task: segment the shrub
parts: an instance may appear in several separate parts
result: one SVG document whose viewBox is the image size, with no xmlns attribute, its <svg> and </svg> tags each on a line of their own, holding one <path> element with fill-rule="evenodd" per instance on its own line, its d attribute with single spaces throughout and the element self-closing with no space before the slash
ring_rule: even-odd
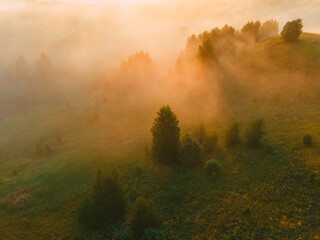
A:
<svg viewBox="0 0 320 240">
<path fill-rule="evenodd" d="M 303 139 L 303 143 L 308 146 L 312 145 L 312 139 L 311 135 L 308 135 L 308 134 L 304 136 Z"/>
<path fill-rule="evenodd" d="M 167 195 L 168 200 L 171 202 L 176 202 L 180 200 L 182 196 L 181 189 L 175 186 L 171 186 L 168 191 L 166 195 Z"/>
<path fill-rule="evenodd" d="M 84 239 L 85 240 L 102 240 L 109 239 L 111 236 L 112 235 L 103 231 L 94 231 L 96 232 L 89 233 L 91 234 Z"/>
<path fill-rule="evenodd" d="M 141 238 L 141 240 L 165 240 L 165 237 L 162 231 L 157 229 L 151 228 L 149 228 L 145 230 Z"/>
<path fill-rule="evenodd" d="M 132 235 L 132 232 L 128 230 L 122 229 L 121 230 L 117 232 L 115 239 L 116 240 L 132 240 L 134 239 Z"/>
<path fill-rule="evenodd" d="M 200 127 L 199 127 L 194 131 L 193 136 L 200 144 L 203 144 L 206 134 L 205 128 L 203 123 L 202 125 L 201 123 Z"/>
<path fill-rule="evenodd" d="M 188 135 L 183 142 L 181 149 L 180 161 L 184 166 L 191 167 L 196 165 L 202 161 L 202 152 L 200 144 L 196 141 L 192 140 Z"/>
<path fill-rule="evenodd" d="M 230 147 L 235 146 L 241 143 L 240 132 L 240 130 L 239 123 L 235 121 L 229 127 L 226 133 L 226 146 Z"/>
<path fill-rule="evenodd" d="M 312 172 L 309 177 L 309 181 L 310 183 L 314 183 L 316 177 L 316 173 L 314 172 Z"/>
<path fill-rule="evenodd" d="M 212 159 L 212 160 L 207 161 L 204 167 L 204 169 L 207 175 L 210 175 L 214 174 L 219 175 L 221 172 L 221 166 L 216 160 Z"/>
<path fill-rule="evenodd" d="M 203 146 L 204 152 L 208 153 L 212 153 L 217 147 L 218 141 L 218 135 L 214 133 L 210 134 L 212 135 L 206 135 L 203 142 Z"/>
<path fill-rule="evenodd" d="M 268 154 L 273 154 L 274 152 L 273 147 L 270 145 L 266 145 L 265 149 L 265 153 Z"/>
<path fill-rule="evenodd" d="M 52 149 L 51 149 L 50 145 L 46 144 L 45 146 L 45 150 L 46 156 L 50 157 L 52 153 Z"/>
<path fill-rule="evenodd" d="M 132 220 L 131 221 L 130 225 L 133 232 L 137 238 L 140 238 L 144 232 L 147 228 L 156 228 L 156 229 L 160 228 L 160 221 L 153 207 L 150 202 L 141 197 L 139 198 L 138 198 L 135 204 L 135 208 Z"/>
<path fill-rule="evenodd" d="M 124 191 L 121 186 L 116 176 L 111 176 L 107 175 L 101 171 L 98 172 L 95 182 L 92 187 L 92 191 L 91 195 L 87 198 L 82 207 L 80 213 L 80 220 L 88 230 L 101 230 L 108 229 L 112 225 L 120 221 L 124 218 L 126 211 L 126 199 Z"/>
<path fill-rule="evenodd" d="M 286 23 L 281 33 L 281 34 L 283 38 L 286 42 L 290 42 L 297 41 L 302 32 L 303 25 L 302 23 L 302 19 L 295 19 L 297 20 L 290 21 Z"/>
<path fill-rule="evenodd" d="M 140 164 L 136 163 L 135 165 L 134 163 L 133 170 L 134 175 L 139 177 L 140 176 L 143 174 L 143 168 Z"/>
<path fill-rule="evenodd" d="M 172 111 L 169 106 L 163 106 L 158 113 L 158 117 L 154 121 L 153 126 L 151 130 L 153 136 L 152 143 L 152 153 L 154 158 L 157 162 L 164 163 L 173 163 L 178 161 L 180 142 L 180 129 L 178 125 L 179 123 L 176 116 Z"/>
<path fill-rule="evenodd" d="M 261 146 L 261 141 L 264 134 L 263 130 L 263 126 L 264 124 L 262 119 L 258 119 L 252 123 L 248 129 L 246 135 L 246 144 L 248 147 L 255 148 Z"/>
</svg>

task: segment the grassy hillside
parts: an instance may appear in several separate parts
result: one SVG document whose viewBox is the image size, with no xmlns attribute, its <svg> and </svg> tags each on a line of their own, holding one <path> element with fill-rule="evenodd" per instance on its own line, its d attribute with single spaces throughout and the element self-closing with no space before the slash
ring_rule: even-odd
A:
<svg viewBox="0 0 320 240">
<path fill-rule="evenodd" d="M 135 105 L 125 99 L 92 97 L 79 102 L 48 108 L 44 106 L 35 108 L 27 113 L 13 115 L 0 120 L 0 239 L 73 239 L 82 233 L 77 217 L 79 208 L 89 185 L 93 180 L 97 167 L 111 170 L 114 166 L 119 169 L 128 194 L 130 205 L 141 195 L 154 201 L 163 221 L 165 235 L 170 239 L 320 239 L 319 213 L 320 209 L 320 179 L 310 184 L 309 177 L 313 171 L 318 177 L 320 168 L 319 154 L 320 150 L 320 73 L 320 35 L 304 33 L 298 43 L 285 44 L 279 36 L 256 44 L 240 56 L 227 63 L 222 62 L 219 81 L 221 92 L 220 106 L 224 115 L 216 119 L 205 120 L 206 129 L 217 131 L 219 135 L 219 148 L 214 154 L 205 156 L 205 160 L 214 158 L 221 163 L 223 171 L 221 176 L 205 177 L 202 165 L 192 169 L 177 167 L 171 168 L 154 164 L 150 156 L 150 129 L 157 110 L 163 103 L 143 102 Z M 261 116 L 265 122 L 265 144 L 271 145 L 274 150 L 274 154 L 266 154 L 264 149 L 250 150 L 242 146 L 232 149 L 226 148 L 224 142 L 225 129 L 232 120 L 239 120 L 243 134 L 250 122 Z M 184 133 L 193 130 L 201 121 L 190 120 L 174 102 L 173 109 L 177 114 Z M 314 144 L 310 147 L 303 146 L 302 139 L 305 134 L 312 134 Z M 169 197 L 172 187 L 179 189 L 179 199 L 173 202 Z M 38 148 L 46 150 L 46 145 L 50 146 L 50 151 L 39 152 Z"/>
</svg>

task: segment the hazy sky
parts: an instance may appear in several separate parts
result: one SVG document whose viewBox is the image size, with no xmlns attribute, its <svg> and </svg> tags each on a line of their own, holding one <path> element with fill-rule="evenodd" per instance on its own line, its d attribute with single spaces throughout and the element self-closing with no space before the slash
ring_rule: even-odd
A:
<svg viewBox="0 0 320 240">
<path fill-rule="evenodd" d="M 40 0 L 0 0 L 0 50 L 10 61 L 22 53 L 28 58 L 33 58 L 43 51 L 49 54 L 52 58 L 67 59 L 74 57 L 73 61 L 86 57 L 91 62 L 103 60 L 116 63 L 138 50 L 148 50 L 152 57 L 160 59 L 175 59 L 184 47 L 186 39 L 191 33 L 197 33 L 227 24 L 232 25 L 238 29 L 250 20 L 262 20 L 275 19 L 279 21 L 281 29 L 286 21 L 301 17 L 305 26 L 303 31 L 320 33 L 320 0 L 135 0 L 54 0 L 50 1 Z"/>
</svg>

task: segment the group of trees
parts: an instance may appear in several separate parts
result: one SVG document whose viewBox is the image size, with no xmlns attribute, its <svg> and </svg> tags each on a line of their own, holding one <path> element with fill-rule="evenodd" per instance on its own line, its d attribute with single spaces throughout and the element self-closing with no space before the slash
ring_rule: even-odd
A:
<svg viewBox="0 0 320 240">
<path fill-rule="evenodd" d="M 278 35 L 279 29 L 279 25 L 277 21 L 275 20 L 268 20 L 262 24 L 260 21 L 251 21 L 244 25 L 241 30 L 241 33 L 243 37 L 252 42 L 256 42 L 262 40 Z"/>
<path fill-rule="evenodd" d="M 105 239 L 126 240 L 133 240 L 137 239 L 146 240 L 152 239 L 165 240 L 164 236 L 161 230 L 161 222 L 151 202 L 141 197 L 137 198 L 130 219 L 129 227 L 126 229 L 120 228 L 120 230 L 114 231 L 114 228 L 119 228 L 128 214 L 128 206 L 126 193 L 117 173 L 115 172 L 109 175 L 101 171 L 98 171 L 95 182 L 90 189 L 90 193 L 80 209 L 80 221 L 83 225 L 86 231 L 90 233 L 94 233 L 90 239 L 96 239 L 97 234 Z"/>
<path fill-rule="evenodd" d="M 151 131 L 153 136 L 152 141 L 152 151 L 155 161 L 161 163 L 179 163 L 185 166 L 193 166 L 201 161 L 203 150 L 208 153 L 215 149 L 218 142 L 218 138 L 216 134 L 207 135 L 203 124 L 194 134 L 196 140 L 192 139 L 190 135 L 188 135 L 180 142 L 180 133 L 179 122 L 175 114 L 169 106 L 164 106 L 159 110 L 157 118 L 155 118 Z M 263 128 L 264 124 L 262 119 L 257 119 L 251 123 L 245 134 L 245 143 L 247 147 L 252 148 L 260 147 L 262 144 L 262 139 L 264 135 Z M 238 122 L 235 122 L 230 125 L 226 132 L 225 141 L 227 147 L 232 147 L 242 143 L 240 132 L 240 127 Z"/>
<path fill-rule="evenodd" d="M 235 54 L 236 45 L 251 43 L 264 40 L 271 37 L 277 36 L 279 32 L 279 23 L 275 20 L 268 20 L 263 23 L 259 21 L 249 21 L 242 27 L 240 31 L 236 31 L 234 27 L 227 25 L 221 28 L 215 28 L 209 31 L 205 31 L 198 35 L 193 34 L 187 39 L 186 50 L 179 58 L 177 62 L 182 63 L 182 57 L 191 58 L 191 59 L 196 55 L 201 62 L 206 64 L 209 63 L 214 63 L 218 61 L 218 54 Z M 281 33 L 282 37 L 288 42 L 297 40 L 302 32 L 302 19 L 297 19 L 286 24 Z"/>
<path fill-rule="evenodd" d="M 36 80 L 41 77 L 43 82 L 44 81 L 51 76 L 53 69 L 53 68 L 52 64 L 49 58 L 45 53 L 41 53 L 39 59 L 36 60 L 34 66 L 30 65 L 27 61 L 24 56 L 20 56 L 15 62 L 11 70 L 9 76 L 10 74 L 11 79 L 13 79 L 15 83 L 18 81 L 21 83 L 25 83 L 30 85 L 30 81 L 32 80 Z"/>
</svg>

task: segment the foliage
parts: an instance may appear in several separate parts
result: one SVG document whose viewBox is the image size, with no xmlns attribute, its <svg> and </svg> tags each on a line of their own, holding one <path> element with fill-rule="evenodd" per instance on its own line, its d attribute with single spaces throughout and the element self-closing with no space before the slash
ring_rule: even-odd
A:
<svg viewBox="0 0 320 240">
<path fill-rule="evenodd" d="M 89 233 L 91 234 L 84 239 L 85 240 L 103 240 L 108 239 L 112 236 L 109 235 L 112 235 L 108 233 L 103 231 L 95 231 L 91 233 Z"/>
<path fill-rule="evenodd" d="M 262 40 L 272 37 L 277 36 L 279 31 L 279 23 L 275 20 L 269 20 L 265 22 L 261 26 L 259 34 L 259 39 Z"/>
<path fill-rule="evenodd" d="M 142 166 L 140 164 L 136 163 L 135 163 L 133 167 L 133 171 L 134 175 L 139 177 L 143 174 L 143 170 L 144 170 Z"/>
<path fill-rule="evenodd" d="M 252 122 L 246 133 L 246 145 L 251 148 L 255 148 L 261 146 L 261 144 L 262 138 L 264 134 L 263 130 L 264 122 L 263 124 L 263 119 L 257 119 L 256 121 Z"/>
<path fill-rule="evenodd" d="M 268 145 L 265 146 L 265 153 L 268 154 L 273 154 L 274 152 L 274 150 L 272 146 L 268 144 Z"/>
<path fill-rule="evenodd" d="M 80 213 L 80 221 L 84 224 L 87 229 L 92 230 L 98 230 L 108 229 L 112 225 L 118 222 L 123 220 L 126 212 L 126 197 L 124 191 L 121 186 L 117 177 L 118 176 L 110 176 L 106 174 L 101 171 L 98 171 L 95 182 L 92 187 L 92 191 L 91 195 L 87 198 L 82 207 Z"/>
<path fill-rule="evenodd" d="M 259 31 L 261 26 L 261 22 L 259 21 L 253 22 L 255 21 L 250 21 L 242 27 L 241 31 L 242 35 L 246 37 L 248 40 L 255 41 L 253 42 L 259 41 Z"/>
<path fill-rule="evenodd" d="M 180 161 L 183 166 L 191 167 L 196 165 L 202 161 L 202 150 L 200 144 L 196 141 L 195 141 L 189 136 L 187 136 L 183 141 L 181 148 L 181 152 Z"/>
<path fill-rule="evenodd" d="M 312 144 L 312 136 L 308 134 L 304 136 L 303 139 L 303 143 L 308 146 L 311 146 Z"/>
<path fill-rule="evenodd" d="M 202 45 L 199 46 L 198 51 L 198 57 L 202 62 L 207 64 L 210 63 L 217 61 L 217 57 L 212 43 L 208 37 L 207 39 L 203 40 Z"/>
<path fill-rule="evenodd" d="M 141 197 L 139 197 L 136 202 L 133 217 L 130 224 L 132 230 L 136 237 L 140 238 L 146 229 L 151 227 L 152 228 L 156 228 L 156 229 L 160 228 L 160 221 L 158 216 L 150 202 L 145 199 Z"/>
<path fill-rule="evenodd" d="M 226 146 L 230 147 L 235 146 L 241 143 L 240 132 L 240 128 L 239 123 L 235 121 L 231 124 L 226 132 L 226 136 L 225 143 L 226 141 Z"/>
<path fill-rule="evenodd" d="M 207 175 L 211 175 L 214 174 L 219 175 L 221 172 L 221 166 L 216 160 L 212 159 L 208 161 L 205 164 L 204 169 Z"/>
<path fill-rule="evenodd" d="M 218 143 L 218 135 L 215 133 L 210 134 L 212 135 L 206 135 L 203 142 L 203 148 L 205 153 L 211 153 L 215 150 L 216 150 Z"/>
<path fill-rule="evenodd" d="M 313 171 L 310 175 L 309 177 L 309 181 L 310 183 L 314 183 L 316 177 L 316 173 Z"/>
<path fill-rule="evenodd" d="M 122 229 L 116 233 L 116 235 L 115 240 L 132 240 L 134 239 L 131 231 L 130 230 Z"/>
<path fill-rule="evenodd" d="M 136 52 L 136 53 L 129 57 L 127 61 L 123 61 L 121 64 L 121 70 L 125 72 L 129 72 L 132 73 L 138 71 L 142 71 L 147 68 L 147 69 L 151 67 L 153 63 L 153 62 L 148 52 L 140 51 L 141 52 Z"/>
<path fill-rule="evenodd" d="M 301 18 L 295 20 L 287 22 L 283 28 L 281 34 L 283 38 L 286 42 L 290 42 L 297 41 L 302 32 L 303 27 L 302 20 Z"/>
<path fill-rule="evenodd" d="M 149 228 L 145 230 L 141 238 L 141 240 L 165 240 L 165 237 L 162 231 L 158 229 L 150 228 Z"/>
<path fill-rule="evenodd" d="M 206 134 L 206 133 L 205 129 L 204 124 L 201 124 L 193 133 L 193 137 L 201 144 L 203 144 Z"/>
<path fill-rule="evenodd" d="M 155 160 L 160 163 L 174 163 L 178 161 L 180 142 L 180 129 L 178 125 L 179 123 L 175 114 L 174 114 L 169 106 L 163 106 L 158 113 L 158 117 L 154 121 L 153 126 L 151 130 L 153 136 L 152 141 L 152 153 Z"/>
<path fill-rule="evenodd" d="M 168 200 L 171 202 L 175 202 L 179 201 L 182 197 L 182 194 L 181 189 L 175 186 L 171 186 L 168 191 L 166 195 L 167 195 Z"/>
</svg>

